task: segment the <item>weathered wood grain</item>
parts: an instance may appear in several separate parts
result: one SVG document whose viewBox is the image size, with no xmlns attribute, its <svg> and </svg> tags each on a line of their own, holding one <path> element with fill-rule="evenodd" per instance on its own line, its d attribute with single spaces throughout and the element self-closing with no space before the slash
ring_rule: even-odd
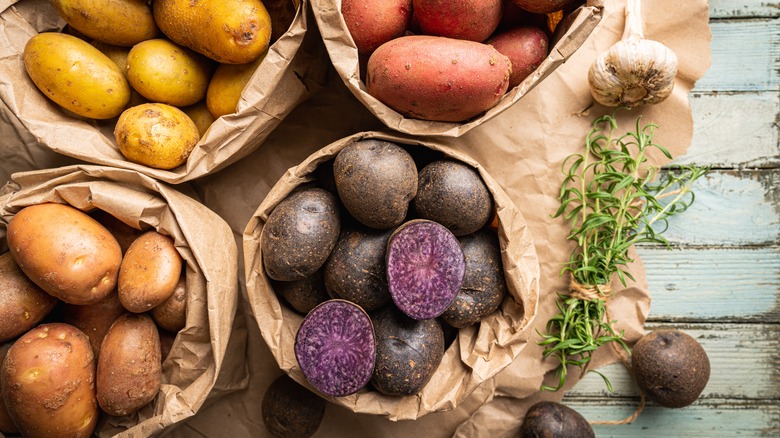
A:
<svg viewBox="0 0 780 438">
<path fill-rule="evenodd" d="M 710 19 L 737 18 L 764 17 L 776 17 L 780 16 L 780 2 L 761 0 L 709 0 Z"/>
</svg>

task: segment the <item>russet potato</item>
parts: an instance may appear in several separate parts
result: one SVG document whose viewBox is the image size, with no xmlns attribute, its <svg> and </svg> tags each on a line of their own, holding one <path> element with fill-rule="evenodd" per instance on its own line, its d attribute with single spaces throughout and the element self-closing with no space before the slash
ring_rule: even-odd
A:
<svg viewBox="0 0 780 438">
<path fill-rule="evenodd" d="M 8 341 L 26 332 L 40 322 L 57 304 L 58 300 L 44 291 L 29 279 L 21 270 L 13 259 L 9 252 L 0 255 L 0 342 Z"/>
<path fill-rule="evenodd" d="M 182 259 L 175 247 L 173 239 L 156 231 L 148 231 L 137 238 L 130 246 L 125 254 L 120 268 L 117 288 L 120 301 L 125 308 L 131 312 L 140 313 L 151 310 L 168 299 L 173 293 L 181 275 L 182 265 Z"/>
</svg>

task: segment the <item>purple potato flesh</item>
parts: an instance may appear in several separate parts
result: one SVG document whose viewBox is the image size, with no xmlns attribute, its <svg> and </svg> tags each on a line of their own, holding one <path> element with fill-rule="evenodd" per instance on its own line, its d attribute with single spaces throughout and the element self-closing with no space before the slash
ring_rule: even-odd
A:
<svg viewBox="0 0 780 438">
<path fill-rule="evenodd" d="M 460 289 L 465 273 L 465 258 L 459 242 L 455 236 L 444 226 L 435 222 L 426 220 L 414 220 L 401 225 L 390 238 L 386 255 L 387 273 L 388 284 L 392 300 L 399 309 L 412 318 L 420 320 L 438 317 L 451 305 Z"/>
<path fill-rule="evenodd" d="M 358 306 L 345 300 L 335 299 L 324 302 L 312 310 L 305 318 L 297 333 L 295 343 L 295 354 L 302 372 L 310 384 L 324 394 L 335 397 L 350 395 L 362 389 L 369 381 L 373 373 L 376 348 L 373 326 L 369 316 Z"/>
</svg>

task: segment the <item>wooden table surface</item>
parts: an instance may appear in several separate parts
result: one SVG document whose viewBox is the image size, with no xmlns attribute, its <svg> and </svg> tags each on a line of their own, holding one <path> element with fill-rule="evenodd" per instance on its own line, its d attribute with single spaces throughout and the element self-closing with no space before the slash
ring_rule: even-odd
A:
<svg viewBox="0 0 780 438">
<path fill-rule="evenodd" d="M 712 66 L 690 94 L 694 123 L 694 137 L 688 153 L 675 162 L 712 166 L 712 171 L 696 186 L 696 202 L 689 212 L 674 218 L 666 235 L 675 249 L 644 245 L 638 250 L 646 269 L 652 304 L 646 330 L 672 326 L 693 335 L 705 347 L 711 361 L 711 378 L 698 402 L 684 409 L 666 409 L 650 404 L 632 425 L 594 427 L 597 437 L 780 437 L 780 167 L 780 2 L 755 0 L 709 0 L 710 13 Z M 619 420 L 631 414 L 638 403 L 638 391 L 621 365 L 616 364 L 603 369 L 615 386 L 615 394 L 607 394 L 601 378 L 591 373 L 566 396 L 563 401 L 593 420 Z"/>
</svg>

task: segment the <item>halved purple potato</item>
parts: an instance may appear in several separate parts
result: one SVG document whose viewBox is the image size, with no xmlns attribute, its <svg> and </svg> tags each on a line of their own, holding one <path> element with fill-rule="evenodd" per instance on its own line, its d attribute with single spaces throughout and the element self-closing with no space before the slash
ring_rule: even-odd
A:
<svg viewBox="0 0 780 438">
<path fill-rule="evenodd" d="M 327 259 L 338 238 L 340 227 L 340 218 L 337 199 L 330 193 L 320 188 L 309 188 L 292 194 L 278 204 L 270 214 L 263 230 L 261 247 L 265 271 L 271 279 L 282 281 L 291 281 L 305 278 L 319 269 Z"/>
<path fill-rule="evenodd" d="M 344 229 L 336 245 L 324 267 L 324 277 L 325 285 L 329 293 L 354 303 L 358 305 L 368 312 L 375 310 L 390 302 L 391 298 L 387 285 L 385 263 L 385 254 L 387 243 L 392 231 L 388 230 L 381 231 L 364 228 Z"/>
<path fill-rule="evenodd" d="M 465 258 L 458 239 L 445 226 L 432 221 L 420 219 L 407 222 L 397 228 L 390 237 L 386 253 L 387 278 L 391 297 L 396 306 L 407 315 L 418 320 L 435 318 L 442 314 L 453 302 L 461 286 L 465 272 Z"/>
<path fill-rule="evenodd" d="M 305 377 L 312 386 L 324 394 L 335 397 L 350 395 L 362 389 L 370 380 L 374 367 L 376 348 L 373 325 L 368 315 L 358 306 L 345 300 L 333 299 L 318 305 L 305 317 L 297 333 L 294 347 L 296 358 Z"/>
<path fill-rule="evenodd" d="M 272 436 L 282 438 L 306 438 L 314 435 L 321 423 L 326 409 L 326 401 L 296 382 L 287 375 L 282 375 L 273 381 L 264 394 L 261 407 L 263 422 Z"/>
<path fill-rule="evenodd" d="M 388 306 L 371 315 L 377 340 L 376 362 L 371 382 L 378 391 L 390 395 L 411 395 L 420 392 L 430 380 L 443 358 L 445 341 L 442 326 L 436 319 L 416 320 L 408 317 L 393 306 Z"/>
<path fill-rule="evenodd" d="M 437 222 L 445 226 L 457 236 L 462 236 L 475 232 L 484 226 L 493 217 L 493 200 L 490 192 L 478 172 L 473 168 L 461 162 L 449 159 L 443 159 L 432 162 L 421 169 L 418 176 L 418 192 L 412 202 L 415 212 L 419 217 Z"/>
<path fill-rule="evenodd" d="M 323 270 L 318 270 L 313 274 L 303 279 L 291 281 L 272 281 L 273 289 L 298 313 L 305 315 L 322 302 L 326 301 L 331 298 L 327 292 L 323 278 Z"/>
<path fill-rule="evenodd" d="M 476 232 L 459 238 L 464 255 L 466 264 L 464 280 L 454 301 L 441 316 L 444 321 L 456 328 L 461 328 L 475 324 L 487 315 L 491 314 L 499 307 L 507 293 L 507 287 L 504 275 L 500 251 L 500 245 L 496 233 L 485 229 Z"/>
</svg>

